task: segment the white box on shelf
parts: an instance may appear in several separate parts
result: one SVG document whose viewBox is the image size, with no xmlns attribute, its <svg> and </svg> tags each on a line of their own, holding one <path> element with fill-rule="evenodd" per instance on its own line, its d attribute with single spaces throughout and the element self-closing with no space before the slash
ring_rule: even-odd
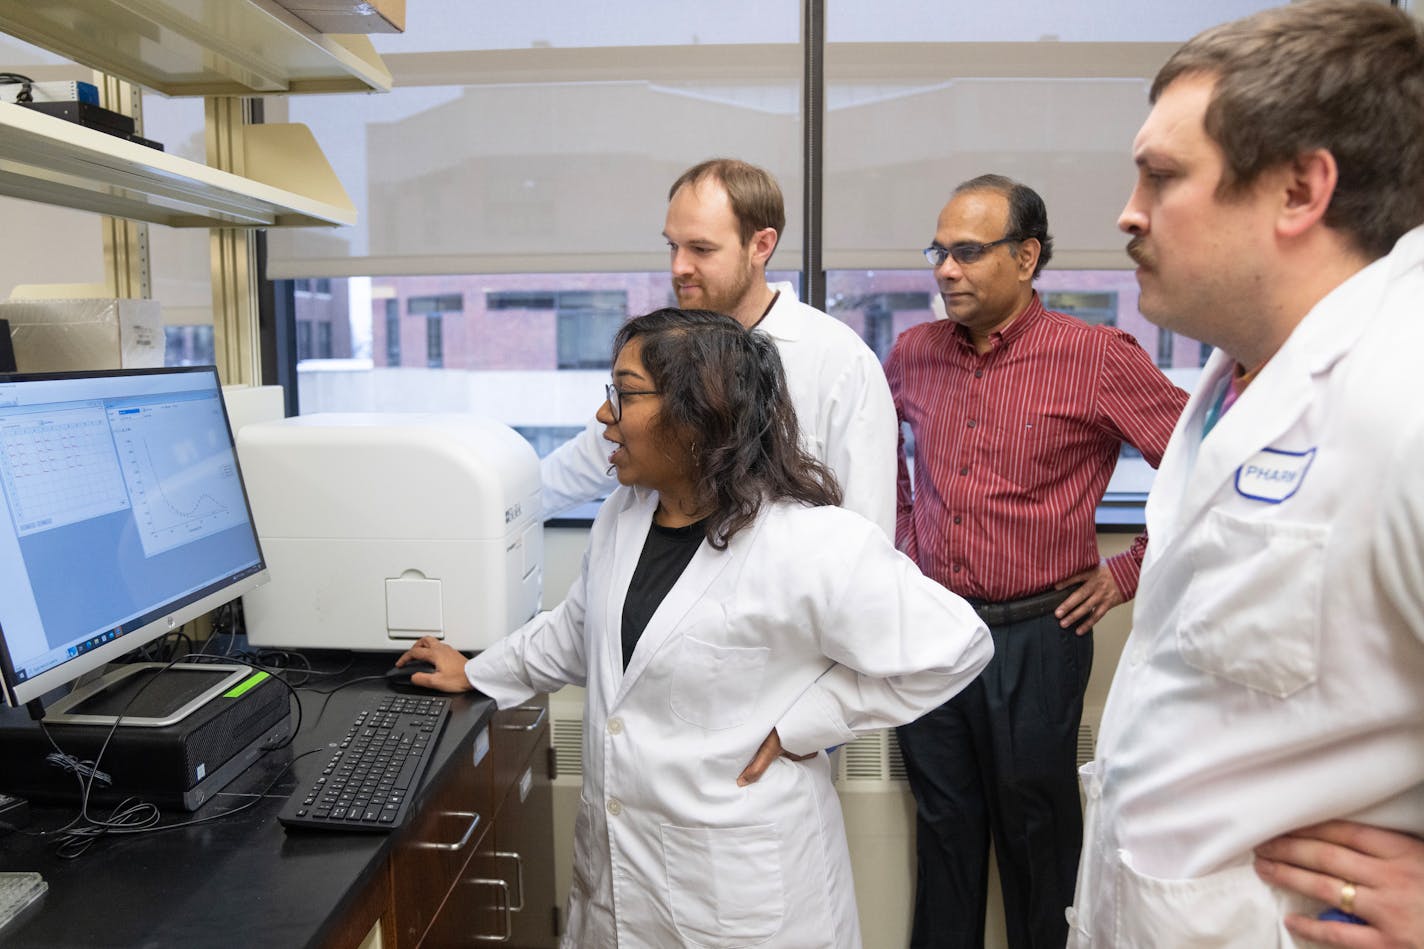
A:
<svg viewBox="0 0 1424 949">
<path fill-rule="evenodd" d="M 0 316 L 10 323 L 17 368 L 22 372 L 163 367 L 166 344 L 160 304 L 152 300 L 108 298 L 13 300 L 0 304 Z"/>
</svg>

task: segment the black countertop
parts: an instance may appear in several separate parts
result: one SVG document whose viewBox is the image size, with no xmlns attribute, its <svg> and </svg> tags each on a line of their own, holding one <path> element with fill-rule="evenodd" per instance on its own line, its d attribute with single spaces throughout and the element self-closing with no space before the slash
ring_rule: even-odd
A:
<svg viewBox="0 0 1424 949">
<path fill-rule="evenodd" d="M 275 818 L 292 789 L 313 779 L 328 758 L 327 743 L 341 737 L 363 699 L 390 693 L 382 680 L 355 682 L 331 695 L 323 712 L 324 695 L 302 692 L 303 722 L 291 748 L 268 754 L 194 813 L 165 808 L 161 823 L 171 824 L 218 815 L 250 802 L 245 810 L 195 826 L 99 840 L 78 859 L 56 857 L 54 837 L 39 834 L 59 828 L 76 815 L 76 806 L 33 805 L 29 827 L 0 837 L 0 871 L 39 871 L 49 885 L 48 892 L 18 919 L 0 931 L 0 945 L 8 949 L 96 949 L 257 946 L 298 947 L 320 945 L 372 877 L 383 868 L 392 837 L 386 834 L 285 830 Z M 453 697 L 454 706 L 412 813 L 465 738 L 488 722 L 495 708 L 491 701 L 471 694 Z M 347 678 L 378 672 L 390 664 L 387 656 L 376 665 L 359 663 Z M 108 805 L 90 805 L 91 816 L 108 812 Z M 326 680 L 322 687 L 329 688 L 341 680 Z M 297 757 L 316 747 L 324 751 Z"/>
</svg>

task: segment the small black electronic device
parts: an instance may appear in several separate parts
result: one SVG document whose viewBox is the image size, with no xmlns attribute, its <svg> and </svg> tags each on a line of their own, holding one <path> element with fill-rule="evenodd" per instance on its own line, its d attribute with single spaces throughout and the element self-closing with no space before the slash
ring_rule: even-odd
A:
<svg viewBox="0 0 1424 949">
<path fill-rule="evenodd" d="M 112 135 L 127 138 L 135 133 L 135 124 L 132 117 L 81 101 L 66 101 L 64 102 L 35 102 L 23 103 L 23 107 L 41 112 Z"/>
<path fill-rule="evenodd" d="M 402 666 L 393 666 L 384 674 L 387 684 L 393 691 L 409 694 L 434 694 L 437 690 L 418 685 L 411 681 L 411 676 L 417 673 L 433 673 L 438 668 L 433 664 L 424 660 L 411 660 Z"/>
<path fill-rule="evenodd" d="M 89 782 L 90 797 L 105 802 L 136 795 L 157 804 L 196 810 L 267 751 L 281 744 L 290 734 L 289 689 L 268 673 L 237 664 L 190 664 L 139 663 L 123 666 L 50 706 L 44 718 L 47 735 L 34 722 L 11 719 L 0 722 L 0 753 L 7 766 L 0 787 L 43 800 L 76 801 L 81 793 L 81 781 L 49 760 L 53 740 L 65 754 L 94 761 L 107 780 Z"/>
<path fill-rule="evenodd" d="M 294 790 L 277 818 L 287 828 L 387 832 L 401 825 L 430 762 L 433 749 L 451 713 L 451 700 L 447 697 L 385 696 L 374 699 L 358 710 L 323 770 L 313 781 Z"/>
</svg>

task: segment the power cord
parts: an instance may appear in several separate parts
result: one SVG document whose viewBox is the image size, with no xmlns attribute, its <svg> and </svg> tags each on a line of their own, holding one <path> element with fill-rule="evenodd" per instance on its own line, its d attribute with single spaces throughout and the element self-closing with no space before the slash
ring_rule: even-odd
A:
<svg viewBox="0 0 1424 949">
<path fill-rule="evenodd" d="M 14 102 L 19 103 L 28 103 L 33 101 L 33 93 L 32 88 L 35 80 L 18 73 L 8 72 L 0 72 L 0 84 L 21 84 L 21 89 L 17 92 Z"/>
</svg>

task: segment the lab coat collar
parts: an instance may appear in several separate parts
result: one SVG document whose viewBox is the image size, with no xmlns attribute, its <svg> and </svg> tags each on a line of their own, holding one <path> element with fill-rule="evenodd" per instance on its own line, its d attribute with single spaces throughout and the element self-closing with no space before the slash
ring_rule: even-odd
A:
<svg viewBox="0 0 1424 949">
<path fill-rule="evenodd" d="M 705 540 L 699 547 L 687 567 L 650 618 L 626 670 L 622 668 L 622 634 L 605 636 L 606 651 L 603 660 L 611 664 L 609 681 L 620 681 L 614 701 L 616 707 L 690 609 L 704 594 L 729 561 L 724 551 L 716 551 Z M 617 631 L 622 629 L 622 614 L 629 584 L 650 528 L 659 498 L 656 491 L 634 487 L 632 501 L 618 516 L 611 555 L 615 570 L 607 602 L 606 629 Z"/>
<path fill-rule="evenodd" d="M 1146 508 L 1147 531 L 1159 553 L 1170 545 L 1181 525 L 1194 523 L 1240 467 L 1261 450 L 1272 445 L 1308 411 L 1318 390 L 1313 382 L 1354 347 L 1371 322 L 1383 312 L 1388 286 L 1399 273 L 1424 262 L 1424 227 L 1402 236 L 1392 253 L 1370 264 L 1327 294 L 1308 313 L 1206 439 L 1202 438 L 1203 419 L 1224 374 L 1234 371 L 1234 360 L 1219 351 L 1213 353 L 1172 437 Z M 1311 446 L 1280 446 L 1297 450 Z"/>
<path fill-rule="evenodd" d="M 755 328 L 766 333 L 777 341 L 793 342 L 799 339 L 803 332 L 803 320 L 799 319 L 798 306 L 799 302 L 794 286 L 788 282 L 781 282 L 767 285 L 772 292 L 779 294 L 770 311 L 762 319 Z"/>
</svg>

